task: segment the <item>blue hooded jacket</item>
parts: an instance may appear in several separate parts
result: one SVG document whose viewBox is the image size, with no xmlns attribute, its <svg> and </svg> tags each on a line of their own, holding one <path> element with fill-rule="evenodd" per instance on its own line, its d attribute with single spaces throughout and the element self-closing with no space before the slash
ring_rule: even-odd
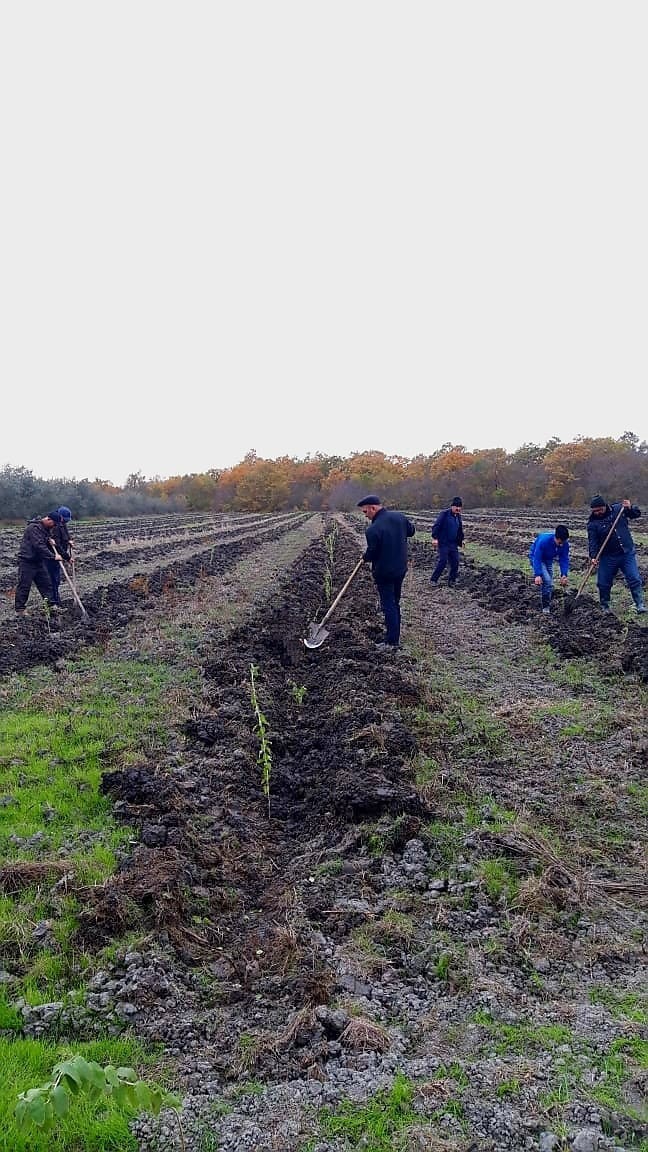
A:
<svg viewBox="0 0 648 1152">
<path fill-rule="evenodd" d="M 554 531 L 541 533 L 537 536 L 531 545 L 528 553 L 534 576 L 541 576 L 543 564 L 551 571 L 554 560 L 558 559 L 561 576 L 567 576 L 569 572 L 569 540 L 557 545 Z"/>
</svg>

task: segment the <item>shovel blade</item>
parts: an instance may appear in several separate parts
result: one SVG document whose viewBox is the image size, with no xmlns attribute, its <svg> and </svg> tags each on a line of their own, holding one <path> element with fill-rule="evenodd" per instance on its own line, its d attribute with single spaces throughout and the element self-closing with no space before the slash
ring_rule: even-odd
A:
<svg viewBox="0 0 648 1152">
<path fill-rule="evenodd" d="M 308 635 L 304 638 L 303 642 L 306 647 L 310 649 L 318 648 L 322 645 L 329 635 L 329 631 L 317 624 L 311 624 L 309 630 Z"/>
</svg>

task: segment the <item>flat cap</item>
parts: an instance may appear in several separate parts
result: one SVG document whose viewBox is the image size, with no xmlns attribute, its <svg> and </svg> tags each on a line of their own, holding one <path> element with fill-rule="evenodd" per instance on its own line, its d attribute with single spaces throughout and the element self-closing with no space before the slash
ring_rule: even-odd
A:
<svg viewBox="0 0 648 1152">
<path fill-rule="evenodd" d="M 381 501 L 377 495 L 371 494 L 362 499 L 357 503 L 357 507 L 372 506 L 381 506 Z"/>
</svg>

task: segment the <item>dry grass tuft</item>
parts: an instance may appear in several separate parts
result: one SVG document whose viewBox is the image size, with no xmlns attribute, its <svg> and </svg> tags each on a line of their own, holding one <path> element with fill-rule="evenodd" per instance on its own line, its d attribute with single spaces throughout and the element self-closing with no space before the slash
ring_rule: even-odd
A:
<svg viewBox="0 0 648 1152">
<path fill-rule="evenodd" d="M 70 861 L 55 859 L 38 861 L 16 861 L 7 863 L 0 868 L 0 890 L 10 895 L 15 894 L 27 888 L 47 884 L 73 871 L 73 866 Z"/>
<path fill-rule="evenodd" d="M 380 1025 L 366 1017 L 354 1016 L 340 1035 L 340 1043 L 356 1051 L 362 1051 L 371 1050 L 384 1053 L 390 1046 L 390 1040 L 388 1032 Z"/>
<path fill-rule="evenodd" d="M 525 824 L 517 823 L 494 836 L 495 840 L 511 852 L 536 859 L 544 867 L 541 877 L 530 877 L 522 884 L 516 903 L 530 912 L 535 901 L 540 910 L 548 903 L 558 907 L 570 906 L 587 907 L 601 900 L 611 903 L 620 911 L 623 907 L 620 897 L 631 900 L 634 907 L 648 907 L 648 886 L 644 873 L 640 875 L 627 872 L 625 880 L 613 880 L 597 874 L 594 868 L 584 869 L 576 861 L 567 859 L 541 834 Z"/>
</svg>

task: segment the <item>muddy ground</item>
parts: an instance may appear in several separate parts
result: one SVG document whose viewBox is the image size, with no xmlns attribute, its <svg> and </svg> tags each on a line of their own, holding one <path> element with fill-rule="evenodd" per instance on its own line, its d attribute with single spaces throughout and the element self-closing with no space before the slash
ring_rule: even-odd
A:
<svg viewBox="0 0 648 1152">
<path fill-rule="evenodd" d="M 310 622 L 323 616 L 326 549 L 319 530 L 284 568 L 265 569 L 248 541 L 232 548 L 208 574 L 202 561 L 153 572 L 141 587 L 119 582 L 87 599 L 87 621 L 70 611 L 56 628 L 38 619 L 19 621 L 5 635 L 0 670 L 5 674 L 53 662 L 64 677 L 78 647 L 100 642 L 110 654 L 151 648 L 156 614 L 186 619 L 196 590 L 212 607 L 199 644 L 204 690 L 175 731 L 168 754 L 122 771 L 105 771 L 103 785 L 119 818 L 138 829 L 139 842 L 114 878 L 84 895 L 78 942 L 92 951 L 127 933 L 139 943 L 94 978 L 86 1004 L 62 1015 L 71 1036 L 92 1035 L 98 1018 L 163 1043 L 184 1099 L 183 1136 L 188 1149 L 342 1150 L 353 1145 L 322 1131 L 320 1108 L 375 1095 L 401 1071 L 416 1084 L 415 1120 L 391 1147 L 468 1152 L 566 1149 L 587 1152 L 640 1147 L 648 1132 L 641 1110 L 647 1072 L 635 1057 L 646 1026 L 614 1007 L 645 995 L 646 836 L 645 831 L 647 736 L 648 629 L 604 615 L 587 595 L 568 614 L 559 598 L 549 619 L 539 615 L 537 592 L 523 576 L 463 563 L 457 589 L 428 584 L 434 559 L 428 546 L 416 543 L 403 595 L 403 649 L 386 655 L 375 648 L 383 633 L 371 576 L 364 568 L 335 612 L 326 644 L 312 652 L 302 644 Z M 173 1122 L 135 1122 L 142 1152 L 181 1147 Z M 344 528 L 337 534 L 334 588 L 340 586 L 358 557 L 358 535 Z M 271 764 L 266 795 L 251 695 L 252 677 L 267 726 Z M 624 1056 L 624 1079 L 607 1092 L 611 1050 Z M 607 728 L 594 721 L 602 692 L 609 706 Z M 27 1026 L 36 1032 L 47 1026 L 46 1013 L 32 1012 Z M 224 612 L 223 578 L 239 610 Z M 166 641 L 162 659 L 186 659 Z"/>
</svg>

